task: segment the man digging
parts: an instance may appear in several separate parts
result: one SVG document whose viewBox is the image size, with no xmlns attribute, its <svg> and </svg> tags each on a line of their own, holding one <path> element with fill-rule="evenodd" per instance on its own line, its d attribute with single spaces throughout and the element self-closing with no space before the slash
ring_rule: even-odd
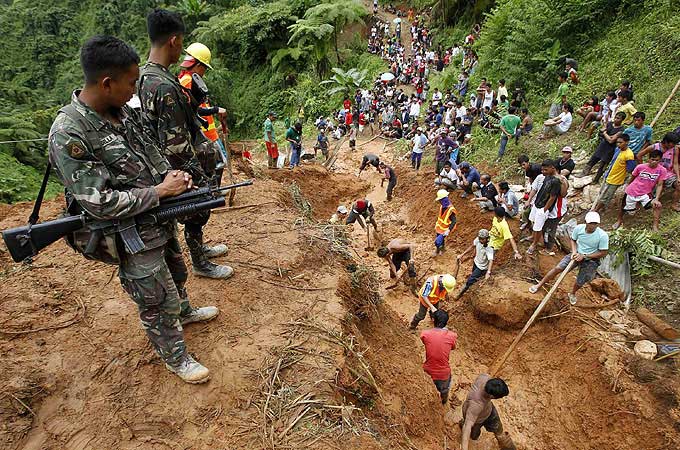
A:
<svg viewBox="0 0 680 450">
<path fill-rule="evenodd" d="M 449 274 L 441 274 L 428 277 L 418 293 L 420 303 L 418 312 L 414 316 L 410 324 L 410 329 L 415 331 L 420 321 L 424 319 L 428 310 L 431 314 L 438 310 L 438 303 L 447 298 L 448 294 L 455 288 L 456 284 L 455 277 Z"/>
<path fill-rule="evenodd" d="M 416 273 L 414 257 L 415 251 L 415 244 L 400 238 L 397 238 L 390 241 L 387 246 L 379 248 L 377 251 L 378 256 L 385 259 L 389 263 L 390 278 L 397 278 L 397 283 L 408 273 L 409 279 L 408 284 L 415 294 Z M 403 263 L 407 268 L 399 275 Z"/>
</svg>

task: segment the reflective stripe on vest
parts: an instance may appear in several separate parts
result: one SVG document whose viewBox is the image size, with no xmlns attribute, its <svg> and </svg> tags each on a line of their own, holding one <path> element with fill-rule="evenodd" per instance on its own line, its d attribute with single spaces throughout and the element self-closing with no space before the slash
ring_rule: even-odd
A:
<svg viewBox="0 0 680 450">
<path fill-rule="evenodd" d="M 216 128 L 214 118 L 211 114 L 207 116 L 200 116 L 209 123 L 207 128 L 200 127 L 206 137 L 213 142 L 219 140 L 219 135 Z M 191 73 L 187 73 L 179 79 L 181 85 L 187 89 L 191 89 L 192 83 Z M 203 108 L 209 108 L 212 106 L 207 102 L 200 104 L 199 106 Z"/>
<path fill-rule="evenodd" d="M 424 301 L 423 298 L 428 287 L 429 287 L 429 292 L 427 295 L 428 300 L 435 306 L 439 301 L 444 299 L 447 293 L 446 289 L 440 281 L 441 275 L 434 275 L 427 278 L 425 282 L 421 288 L 419 292 L 419 300 L 422 305 L 427 307 L 427 305 Z"/>
<path fill-rule="evenodd" d="M 457 214 L 456 208 L 452 205 L 445 209 L 440 204 L 440 208 L 438 216 L 435 227 L 436 234 L 442 234 L 448 229 L 452 222 L 450 218 L 451 214 Z"/>
</svg>

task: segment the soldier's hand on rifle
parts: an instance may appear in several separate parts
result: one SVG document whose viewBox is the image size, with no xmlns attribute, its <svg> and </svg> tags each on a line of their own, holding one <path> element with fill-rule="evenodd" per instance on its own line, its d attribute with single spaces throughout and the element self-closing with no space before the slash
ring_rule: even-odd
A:
<svg viewBox="0 0 680 450">
<path fill-rule="evenodd" d="M 155 187 L 158 194 L 159 198 L 164 198 L 178 195 L 193 187 L 193 181 L 191 175 L 186 172 L 178 170 L 171 170 L 166 176 L 162 183 L 161 183 Z"/>
</svg>

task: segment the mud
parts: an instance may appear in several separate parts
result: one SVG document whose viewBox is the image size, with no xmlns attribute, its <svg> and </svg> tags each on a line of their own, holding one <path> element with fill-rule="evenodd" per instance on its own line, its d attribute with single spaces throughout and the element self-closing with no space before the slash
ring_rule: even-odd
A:
<svg viewBox="0 0 680 450">
<path fill-rule="evenodd" d="M 557 260 L 541 257 L 534 275 L 534 260 L 511 261 L 509 244 L 500 252 L 493 278 L 456 301 L 442 303 L 460 339 L 451 357 L 453 386 L 450 404 L 442 407 L 431 379 L 422 370 L 424 350 L 418 334 L 409 332 L 406 326 L 419 304 L 406 285 L 384 290 L 390 280 L 385 262 L 365 249 L 365 232 L 357 225 L 347 229 L 345 242 L 323 223 L 339 205 L 364 195 L 374 202 L 382 241 L 401 236 L 415 243 L 418 277 L 455 270 L 455 256 L 470 245 L 479 228 L 491 226 L 491 213 L 481 213 L 456 193 L 450 196 L 459 213 L 459 226 L 451 236 L 446 254 L 431 258 L 435 209 L 432 169 L 415 173 L 377 140 L 352 153 L 344 145 L 334 173 L 308 163 L 295 170 L 266 171 L 264 161 L 256 161 L 256 185 L 238 192 L 235 205 L 263 205 L 214 214 L 206 230 L 208 241 L 228 243 L 231 253 L 217 261 L 235 266 L 235 277 L 226 282 L 191 277 L 187 288 L 194 305 L 219 305 L 222 314 L 210 323 L 187 326 L 188 349 L 213 372 L 211 382 L 201 386 L 185 385 L 166 371 L 150 347 L 139 325 L 135 307 L 119 286 L 114 267 L 84 260 L 60 242 L 50 247 L 30 265 L 15 264 L 0 250 L 0 350 L 4 359 L 0 405 L 0 447 L 11 449 L 262 449 L 267 448 L 424 449 L 458 448 L 459 431 L 455 424 L 470 384 L 502 354 L 515 336 L 515 329 L 542 296 L 527 297 L 532 276 L 545 273 Z M 585 317 L 568 314 L 535 323 L 500 372 L 510 387 L 510 396 L 495 403 L 505 427 L 522 450 L 626 450 L 679 448 L 677 400 L 679 390 L 676 367 L 669 360 L 667 372 L 639 378 L 629 366 L 627 343 L 613 349 L 610 334 L 597 327 L 595 312 L 585 311 Z M 363 151 L 375 151 L 394 166 L 400 180 L 394 201 L 388 202 L 375 170 L 355 177 Z M 377 302 L 374 289 L 354 291 L 347 270 L 347 256 L 374 271 L 381 286 Z M 0 229 L 24 223 L 32 205 L 23 204 L 0 208 L 7 215 L 0 222 Z M 312 206 L 314 220 L 303 217 L 290 199 L 289 185 L 294 182 Z M 372 306 L 366 315 L 346 302 L 367 294 Z M 61 198 L 46 203 L 42 219 L 58 216 L 62 208 Z M 497 448 L 487 432 L 471 448 L 479 450 Z M 462 265 L 458 277 L 461 283 L 472 268 L 469 261 Z M 496 319 L 479 319 L 482 308 Z M 249 175 L 241 170 L 235 177 L 242 180 Z M 432 326 L 426 318 L 419 330 Z M 556 305 L 566 306 L 559 294 Z"/>
<path fill-rule="evenodd" d="M 519 282 L 515 279 L 505 275 L 497 275 L 488 282 L 484 283 L 480 286 L 471 288 L 469 296 L 472 297 L 471 305 L 477 319 L 502 329 L 522 329 L 544 297 L 538 293 L 533 295 L 527 291 L 525 282 Z M 558 310 L 557 302 L 553 299 L 545 307 L 542 312 L 543 317 L 552 314 Z"/>
</svg>

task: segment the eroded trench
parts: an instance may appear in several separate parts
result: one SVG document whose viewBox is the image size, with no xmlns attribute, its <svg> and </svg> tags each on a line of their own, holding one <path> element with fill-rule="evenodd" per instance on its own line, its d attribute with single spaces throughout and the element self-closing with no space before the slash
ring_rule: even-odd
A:
<svg viewBox="0 0 680 450">
<path fill-rule="evenodd" d="M 341 324 L 342 332 L 356 340 L 357 348 L 372 377 L 363 377 L 354 369 L 342 368 L 343 391 L 335 394 L 360 406 L 370 421 L 373 438 L 361 444 L 366 448 L 459 448 L 461 407 L 470 386 L 478 374 L 484 373 L 505 350 L 539 301 L 525 292 L 539 271 L 543 273 L 555 264 L 555 259 L 512 261 L 509 247 L 500 252 L 493 281 L 472 289 L 456 303 L 448 302 L 444 307 L 450 314 L 449 328 L 455 329 L 460 339 L 450 361 L 453 373 L 452 399 L 446 407 L 441 405 L 432 382 L 422 369 L 424 349 L 417 334 L 407 330 L 407 323 L 417 309 L 417 300 L 405 285 L 385 291 L 390 282 L 386 265 L 370 250 L 366 250 L 365 233 L 358 225 L 351 232 L 353 251 L 358 262 L 377 274 L 382 301 L 356 315 L 357 298 L 373 287 L 362 286 L 351 295 L 339 293 L 348 312 Z M 496 403 L 505 427 L 520 449 L 653 449 L 678 448 L 677 413 L 669 407 L 668 395 L 675 396 L 669 388 L 656 393 L 625 368 L 626 358 L 592 335 L 592 326 L 579 316 L 563 314 L 537 321 L 499 373 L 510 386 L 510 396 Z M 399 237 L 415 242 L 418 246 L 416 258 L 420 283 L 426 275 L 453 271 L 455 254 L 462 252 L 471 243 L 479 228 L 490 226 L 491 219 L 454 193 L 451 198 L 458 211 L 459 226 L 451 240 L 448 253 L 435 260 L 430 255 L 436 211 L 431 173 L 413 173 L 405 163 L 396 163 L 399 182 L 394 200 L 387 203 L 379 175 L 373 171 L 363 172 L 361 181 L 354 176 L 362 154 L 349 153 L 333 174 L 324 174 L 321 180 L 312 176 L 285 174 L 280 179 L 283 183 L 294 181 L 315 206 L 314 213 L 317 220 L 327 220 L 339 202 L 348 206 L 363 195 L 375 204 L 380 232 L 376 234 L 373 245 Z M 508 322 L 480 314 L 472 305 L 486 298 L 501 299 Z M 478 449 L 497 448 L 492 435 L 488 433 L 470 447 Z M 566 309 L 566 300 L 557 297 L 546 316 Z M 469 263 L 461 268 L 458 281 L 463 283 L 471 268 Z M 341 279 L 358 277 L 346 269 L 339 269 Z M 418 330 L 433 326 L 427 318 Z M 368 149 L 380 154 L 379 144 Z M 344 354 L 351 360 L 352 351 Z"/>
</svg>

